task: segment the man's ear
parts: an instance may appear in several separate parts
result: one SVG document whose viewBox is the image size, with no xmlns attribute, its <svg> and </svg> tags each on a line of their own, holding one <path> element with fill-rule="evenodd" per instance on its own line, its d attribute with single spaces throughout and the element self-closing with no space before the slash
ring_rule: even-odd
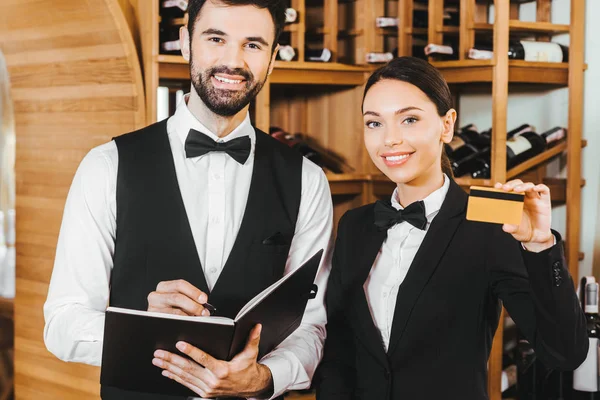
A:
<svg viewBox="0 0 600 400">
<path fill-rule="evenodd" d="M 189 32 L 186 26 L 182 26 L 179 31 L 180 35 L 180 43 L 182 55 L 184 59 L 188 62 L 190 62 L 190 41 Z"/>
<path fill-rule="evenodd" d="M 442 142 L 446 143 L 450 143 L 453 137 L 457 115 L 456 109 L 450 109 L 442 119 L 442 123 L 443 127 L 441 137 Z"/>
<path fill-rule="evenodd" d="M 275 61 L 279 50 L 281 45 L 277 44 L 273 52 L 272 57 L 270 64 L 269 70 L 268 71 L 268 75 L 272 75 L 271 74 L 275 65 Z"/>
</svg>

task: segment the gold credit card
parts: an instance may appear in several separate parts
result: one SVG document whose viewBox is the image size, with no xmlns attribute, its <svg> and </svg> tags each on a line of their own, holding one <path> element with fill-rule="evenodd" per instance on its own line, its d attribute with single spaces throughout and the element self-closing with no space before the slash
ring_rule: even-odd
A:
<svg viewBox="0 0 600 400">
<path fill-rule="evenodd" d="M 469 196 L 466 219 L 468 220 L 492 223 L 519 225 L 522 217 L 524 201 L 524 193 L 507 192 L 503 190 L 493 188 L 478 186 L 471 186 Z"/>
</svg>

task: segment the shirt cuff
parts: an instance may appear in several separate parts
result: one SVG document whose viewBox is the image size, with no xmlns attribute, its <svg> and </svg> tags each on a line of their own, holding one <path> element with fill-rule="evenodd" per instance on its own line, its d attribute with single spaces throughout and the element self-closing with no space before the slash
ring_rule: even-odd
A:
<svg viewBox="0 0 600 400">
<path fill-rule="evenodd" d="M 286 392 L 291 378 L 289 372 L 291 369 L 290 361 L 284 358 L 273 355 L 272 357 L 265 356 L 259 363 L 268 367 L 271 372 L 273 383 L 273 395 L 267 399 L 269 400 L 274 399 Z M 248 400 L 262 400 L 266 398 L 261 397 L 259 398 L 248 398 Z"/>
</svg>

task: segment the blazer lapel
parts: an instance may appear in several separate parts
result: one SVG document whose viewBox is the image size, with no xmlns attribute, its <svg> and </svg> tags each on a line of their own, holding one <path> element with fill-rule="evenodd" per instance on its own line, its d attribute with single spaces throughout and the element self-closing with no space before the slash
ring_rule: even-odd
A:
<svg viewBox="0 0 600 400">
<path fill-rule="evenodd" d="M 438 215 L 434 218 L 401 286 L 397 298 L 392 327 L 389 349 L 388 353 L 392 354 L 396 349 L 404 332 L 414 306 L 422 291 L 437 267 L 445 251 L 462 219 L 461 217 L 464 212 L 467 195 L 451 178 L 449 190 Z"/>
<path fill-rule="evenodd" d="M 358 267 L 354 275 L 351 279 L 354 316 L 350 316 L 349 320 L 354 324 L 356 332 L 359 332 L 359 338 L 370 351 L 375 358 L 383 365 L 387 365 L 387 359 L 384 346 L 381 340 L 381 335 L 374 323 L 367 301 L 363 286 L 370 272 L 379 251 L 387 235 L 387 231 L 379 231 L 374 224 L 373 212 L 366 220 L 355 247 L 357 252 L 356 257 Z"/>
</svg>

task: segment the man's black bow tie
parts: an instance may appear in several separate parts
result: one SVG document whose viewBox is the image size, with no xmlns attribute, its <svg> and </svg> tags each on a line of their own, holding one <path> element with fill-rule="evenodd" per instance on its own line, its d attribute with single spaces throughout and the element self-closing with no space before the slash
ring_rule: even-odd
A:
<svg viewBox="0 0 600 400">
<path fill-rule="evenodd" d="M 248 158 L 250 153 L 250 140 L 249 136 L 239 137 L 226 142 L 217 142 L 206 135 L 193 129 L 190 129 L 185 144 L 186 157 L 191 158 L 201 156 L 212 151 L 221 151 L 225 152 L 235 160 L 241 164 L 244 164 Z"/>
<path fill-rule="evenodd" d="M 388 203 L 380 200 L 375 203 L 375 224 L 381 231 L 386 230 L 399 223 L 405 221 L 424 231 L 427 225 L 427 220 L 425 212 L 425 206 L 423 201 L 414 202 L 404 209 L 402 210 L 397 210 Z"/>
</svg>

